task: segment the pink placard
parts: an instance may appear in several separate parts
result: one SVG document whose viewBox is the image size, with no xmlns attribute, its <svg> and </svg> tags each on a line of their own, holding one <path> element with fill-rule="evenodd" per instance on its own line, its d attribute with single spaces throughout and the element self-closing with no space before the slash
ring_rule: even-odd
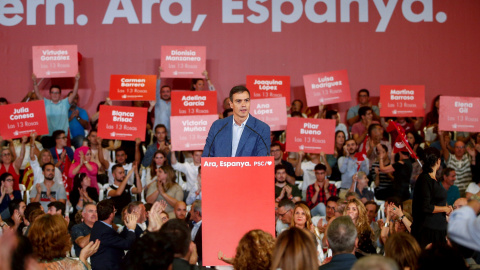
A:
<svg viewBox="0 0 480 270">
<path fill-rule="evenodd" d="M 34 132 L 38 135 L 49 134 L 45 109 L 45 105 L 43 100 L 24 103 L 2 105 L 2 112 L 0 115 L 0 135 L 5 139 L 10 139 L 19 138 L 25 136 L 30 136 L 30 134 Z"/>
<path fill-rule="evenodd" d="M 270 126 L 271 131 L 285 130 L 287 125 L 287 115 L 285 103 L 285 97 L 278 98 L 256 99 L 251 99 L 250 104 L 250 113 L 255 117 L 266 123 Z"/>
<path fill-rule="evenodd" d="M 439 113 L 439 129 L 446 131 L 453 131 L 476 132 L 480 132 L 480 98 L 474 97 L 462 97 L 440 96 Z"/>
<path fill-rule="evenodd" d="M 137 138 L 139 138 L 143 141 L 145 140 L 147 112 L 147 108 L 119 106 L 111 106 L 101 105 L 99 111 L 98 132 L 98 136 L 103 138 L 133 141 Z"/>
<path fill-rule="evenodd" d="M 171 91 L 171 116 L 194 115 L 200 115 L 217 114 L 217 91 Z"/>
<path fill-rule="evenodd" d="M 182 151 L 203 150 L 205 145 L 209 130 L 214 121 L 218 119 L 218 114 L 212 115 L 200 115 L 178 116 L 171 116 L 170 120 L 171 126 L 171 132 L 172 138 L 171 142 L 173 151 Z"/>
<path fill-rule="evenodd" d="M 350 101 L 351 100 L 351 96 L 347 70 L 339 70 L 341 71 L 336 71 L 306 75 L 303 76 L 307 106 L 310 107 L 317 106 L 321 104 L 331 104 Z"/>
<path fill-rule="evenodd" d="M 380 88 L 380 102 L 381 106 L 380 111 L 380 116 L 385 117 L 385 116 L 396 117 L 423 117 L 425 114 L 424 103 L 425 105 L 425 86 L 421 85 L 382 85 Z"/>
<path fill-rule="evenodd" d="M 75 77 L 78 72 L 78 56 L 77 45 L 58 45 L 54 46 L 32 46 L 32 53 L 33 73 L 39 78 L 71 77 Z"/>
<path fill-rule="evenodd" d="M 289 117 L 288 119 L 286 137 L 286 151 L 293 152 L 303 151 L 307 153 L 318 153 L 323 152 L 326 154 L 334 154 L 335 134 L 335 127 L 336 121 L 332 119 L 313 119 L 307 118 Z"/>
<path fill-rule="evenodd" d="M 275 226 L 274 183 L 270 179 L 274 180 L 274 161 L 272 156 L 268 157 L 230 157 L 202 158 L 202 224 L 203 246 L 203 266 L 228 265 L 217 257 L 218 251 L 222 251 L 225 257 L 233 258 L 240 239 L 250 230 L 261 229 L 275 236 Z"/>
<path fill-rule="evenodd" d="M 161 66 L 163 70 L 161 74 L 162 78 L 203 78 L 202 72 L 206 70 L 206 46 L 161 46 Z"/>
<path fill-rule="evenodd" d="M 249 90 L 251 95 L 251 99 L 257 99 L 272 98 L 285 97 L 287 106 L 290 104 L 290 76 L 268 76 L 248 75 L 246 78 L 246 86 Z"/>
</svg>

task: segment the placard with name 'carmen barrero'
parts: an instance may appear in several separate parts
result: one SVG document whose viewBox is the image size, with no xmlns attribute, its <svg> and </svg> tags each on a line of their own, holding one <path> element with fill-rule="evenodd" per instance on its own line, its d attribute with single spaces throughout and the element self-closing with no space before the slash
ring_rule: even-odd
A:
<svg viewBox="0 0 480 270">
<path fill-rule="evenodd" d="M 156 80 L 157 76 L 153 75 L 111 75 L 110 80 L 110 89 L 109 96 L 111 100 L 148 101 L 156 101 Z"/>
<path fill-rule="evenodd" d="M 141 138 L 141 142 L 145 140 L 147 113 L 147 108 L 119 106 L 111 106 L 101 105 L 99 111 L 98 132 L 98 136 L 107 139 L 113 139 L 133 141 L 137 138 Z"/>
<path fill-rule="evenodd" d="M 44 102 L 43 100 L 24 103 L 2 105 L 2 113 L 0 113 L 0 134 L 4 140 L 19 138 L 25 136 L 30 136 L 31 133 L 35 133 L 39 135 L 49 134 Z"/>
</svg>

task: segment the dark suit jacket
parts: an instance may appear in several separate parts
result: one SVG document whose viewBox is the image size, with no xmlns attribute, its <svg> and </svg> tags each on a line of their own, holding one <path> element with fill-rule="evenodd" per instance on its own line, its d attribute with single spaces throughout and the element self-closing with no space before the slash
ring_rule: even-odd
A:
<svg viewBox="0 0 480 270">
<path fill-rule="evenodd" d="M 124 250 L 128 250 L 136 238 L 135 233 L 127 230 L 125 238 L 121 237 L 116 231 L 100 221 L 95 222 L 91 232 L 90 241 L 100 240 L 100 246 L 97 252 L 91 256 L 91 261 L 92 269 L 96 270 L 111 269 L 120 269 L 120 265 L 122 258 L 124 255 Z"/>
<path fill-rule="evenodd" d="M 270 156 L 270 127 L 265 123 L 250 115 L 248 119 L 245 127 L 241 136 L 235 156 L 237 157 L 260 156 Z M 226 118 L 217 120 L 213 123 L 209 131 L 205 146 L 203 152 L 202 157 L 232 157 L 232 136 L 233 116 L 231 116 Z"/>
<path fill-rule="evenodd" d="M 350 270 L 355 262 L 357 261 L 357 258 L 352 254 L 339 254 L 333 256 L 331 261 L 330 262 L 319 267 L 319 270 Z"/>
<path fill-rule="evenodd" d="M 135 234 L 138 239 L 141 235 L 142 235 L 144 231 L 142 230 L 138 224 L 137 223 L 135 230 Z M 126 238 L 128 232 L 129 232 L 127 228 L 125 227 L 124 227 L 121 232 L 120 235 L 124 238 Z"/>
<path fill-rule="evenodd" d="M 195 239 L 192 239 L 196 246 L 198 255 L 198 259 L 199 265 L 201 265 L 202 259 L 202 229 L 203 221 L 199 228 L 195 237 Z M 191 220 L 188 224 L 190 229 L 193 230 L 194 225 L 193 224 Z"/>
</svg>

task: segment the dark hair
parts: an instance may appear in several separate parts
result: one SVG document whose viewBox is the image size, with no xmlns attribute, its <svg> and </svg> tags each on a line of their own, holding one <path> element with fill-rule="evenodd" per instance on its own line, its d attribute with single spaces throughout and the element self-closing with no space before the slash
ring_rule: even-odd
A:
<svg viewBox="0 0 480 270">
<path fill-rule="evenodd" d="M 4 103 L 8 104 L 8 102 L 6 98 L 2 97 L 0 97 L 0 103 Z"/>
<path fill-rule="evenodd" d="M 8 207 L 9 211 L 11 216 L 13 217 L 13 214 L 15 210 L 19 210 L 20 206 L 21 203 L 24 202 L 22 199 L 13 199 L 13 200 L 9 202 Z"/>
<path fill-rule="evenodd" d="M 24 213 L 25 218 L 26 218 L 30 223 L 34 221 L 30 220 L 30 213 L 31 213 L 35 210 L 41 210 L 42 206 L 40 202 L 32 202 L 27 205 L 25 210 Z"/>
<path fill-rule="evenodd" d="M 423 160 L 424 163 L 423 168 L 423 172 L 425 173 L 429 173 L 433 172 L 433 168 L 437 163 L 441 156 L 439 150 L 433 147 L 429 147 L 424 150 L 425 156 Z"/>
<path fill-rule="evenodd" d="M 161 89 L 166 88 L 166 87 L 170 89 L 171 91 L 171 87 L 168 85 L 164 85 L 159 88 Z"/>
<path fill-rule="evenodd" d="M 58 85 L 51 85 L 50 89 L 49 90 L 50 94 L 53 88 L 55 88 L 59 89 L 60 94 L 61 93 L 61 89 L 62 90 L 60 86 Z"/>
<path fill-rule="evenodd" d="M 250 93 L 248 89 L 244 86 L 240 85 L 236 85 L 238 86 L 234 86 L 230 91 L 229 96 L 230 101 L 234 102 L 233 101 L 233 95 L 239 93 L 247 92 L 250 98 Z"/>
<path fill-rule="evenodd" d="M 104 101 L 102 101 L 98 103 L 96 110 L 98 113 L 99 109 L 100 106 L 105 104 L 107 102 Z"/>
<path fill-rule="evenodd" d="M 60 210 L 61 210 L 61 215 L 64 216 L 65 214 L 66 209 L 66 205 L 63 203 L 59 201 L 53 201 L 55 202 L 51 202 L 47 205 L 48 209 L 50 207 L 54 207 L 57 211 Z"/>
<path fill-rule="evenodd" d="M 118 163 L 114 165 L 113 164 L 111 171 L 112 173 L 115 172 L 116 169 L 118 168 L 122 168 L 124 167 L 120 164 Z"/>
<path fill-rule="evenodd" d="M 295 102 L 300 102 L 301 106 L 302 109 L 303 107 L 303 103 L 300 99 L 296 99 L 291 102 L 292 107 Z"/>
<path fill-rule="evenodd" d="M 464 259 L 458 250 L 445 244 L 433 244 L 431 248 L 423 250 L 418 259 L 418 266 L 417 270 L 442 269 L 455 269 L 457 270 L 468 269 L 465 263 Z M 448 256 L 444 255 L 448 254 Z"/>
<path fill-rule="evenodd" d="M 53 132 L 52 135 L 53 139 L 55 139 L 55 140 L 59 138 L 60 135 L 65 134 L 65 131 L 63 130 L 57 130 Z"/>
<path fill-rule="evenodd" d="M 167 129 L 165 125 L 163 124 L 157 124 L 154 129 L 153 132 L 154 130 L 154 134 L 158 128 L 164 128 L 167 133 Z"/>
<path fill-rule="evenodd" d="M 144 204 L 140 201 L 134 201 L 130 202 L 127 206 L 128 208 L 127 207 L 127 211 L 130 215 L 134 210 L 135 208 L 141 205 L 142 205 Z"/>
<path fill-rule="evenodd" d="M 14 250 L 12 255 L 11 266 L 11 270 L 22 270 L 26 269 L 25 266 L 28 261 L 29 258 L 33 260 L 33 250 L 32 245 L 30 241 L 26 236 L 22 235 L 17 235 L 17 241 L 18 239 L 17 245 Z"/>
<path fill-rule="evenodd" d="M 282 147 L 278 142 L 275 142 L 271 143 L 270 149 L 271 148 L 272 148 L 276 146 L 278 146 L 280 149 L 281 150 L 283 151 Z"/>
<path fill-rule="evenodd" d="M 448 167 L 442 170 L 442 177 L 441 182 L 445 181 L 444 180 L 445 175 L 446 176 L 448 177 L 452 171 L 456 171 L 453 168 L 449 167 Z"/>
<path fill-rule="evenodd" d="M 165 223 L 161 228 L 159 232 L 160 234 L 165 236 L 172 244 L 174 254 L 184 256 L 188 253 L 191 240 L 191 235 L 187 226 L 183 220 L 175 219 L 171 219 Z"/>
<path fill-rule="evenodd" d="M 223 114 L 223 118 L 227 118 L 228 117 L 228 113 L 233 112 L 233 109 L 231 108 L 226 109 L 224 110 L 222 116 Z"/>
<path fill-rule="evenodd" d="M 44 164 L 43 163 L 42 170 L 43 171 L 45 171 L 46 166 L 50 166 L 49 165 L 54 167 L 55 169 L 55 165 L 53 163 L 49 162 Z"/>
<path fill-rule="evenodd" d="M 381 127 L 381 125 L 380 124 L 372 123 L 374 124 L 370 124 L 368 128 L 368 134 L 371 138 L 372 134 L 372 131 L 376 128 Z"/>
<path fill-rule="evenodd" d="M 359 94 L 363 92 L 366 93 L 368 97 L 369 95 L 369 90 L 365 89 L 362 89 L 358 91 L 357 95 L 361 95 Z"/>
<path fill-rule="evenodd" d="M 320 163 L 318 164 L 314 167 L 314 171 L 319 170 L 327 171 L 326 170 L 326 166 L 323 164 Z"/>
<path fill-rule="evenodd" d="M 367 106 L 362 106 L 364 107 L 360 107 L 358 111 L 358 115 L 361 119 L 361 117 L 366 115 L 368 111 L 373 111 L 371 107 Z"/>
<path fill-rule="evenodd" d="M 326 117 L 324 118 L 329 119 L 333 119 L 333 116 L 338 114 L 337 110 L 327 110 L 326 113 Z"/>
<path fill-rule="evenodd" d="M 336 203 L 341 199 L 337 196 L 331 196 L 327 199 L 326 203 L 328 204 L 328 202 L 332 201 Z"/>
<path fill-rule="evenodd" d="M 282 164 L 279 164 L 275 165 L 275 174 L 278 170 L 282 170 L 282 169 L 286 171 L 286 169 L 284 165 Z"/>
<path fill-rule="evenodd" d="M 201 80 L 203 81 L 203 79 L 199 78 L 195 78 L 193 79 L 192 80 L 191 89 L 189 90 L 196 90 L 194 86 L 197 82 Z"/>
<path fill-rule="evenodd" d="M 76 174 L 73 180 L 73 185 L 72 192 L 78 191 L 79 188 L 81 188 L 81 183 L 83 180 L 87 175 L 86 173 L 80 173 Z"/>
<path fill-rule="evenodd" d="M 294 209 L 295 207 L 295 203 L 294 203 L 290 200 L 283 200 L 279 202 L 278 207 L 278 208 L 283 207 L 290 209 Z"/>
<path fill-rule="evenodd" d="M 301 112 L 295 111 L 291 113 L 291 117 L 301 117 L 302 119 L 303 115 Z"/>
<path fill-rule="evenodd" d="M 379 206 L 375 201 L 371 200 L 369 201 L 368 201 L 364 204 L 366 208 L 367 205 L 375 205 L 376 207 L 375 213 L 376 212 L 378 212 L 379 208 Z"/>
<path fill-rule="evenodd" d="M 167 235 L 156 232 L 152 233 L 148 233 L 136 240 L 127 254 L 125 259 L 126 263 L 125 270 L 131 270 L 142 269 L 146 270 L 153 269 L 167 270 L 173 262 L 174 257 L 173 244 L 169 239 Z"/>
<path fill-rule="evenodd" d="M 0 176 L 0 182 L 5 182 L 7 177 L 12 176 L 13 178 L 13 175 L 7 172 L 6 172 L 1 175 Z"/>
<path fill-rule="evenodd" d="M 114 211 L 114 201 L 111 199 L 107 199 L 102 201 L 97 204 L 97 209 L 98 219 L 99 221 L 103 221 L 109 218 L 109 217 Z"/>
</svg>

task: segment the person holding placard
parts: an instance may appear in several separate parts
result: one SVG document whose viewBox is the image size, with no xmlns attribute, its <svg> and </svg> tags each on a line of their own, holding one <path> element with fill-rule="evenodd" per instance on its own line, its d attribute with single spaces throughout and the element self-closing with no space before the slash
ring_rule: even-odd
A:
<svg viewBox="0 0 480 270">
<path fill-rule="evenodd" d="M 192 91 L 200 91 L 204 90 L 205 83 L 203 79 L 192 79 L 192 83 L 191 88 Z M 208 85 L 208 89 L 211 91 L 215 91 L 215 88 L 210 79 L 208 76 L 208 74 L 207 70 L 206 70 L 202 72 L 202 75 L 204 75 Z"/>
<path fill-rule="evenodd" d="M 57 85 L 52 85 L 49 91 L 51 100 L 44 97 L 41 94 L 38 87 L 36 75 L 33 73 L 32 77 L 34 89 L 36 96 L 40 99 L 44 99 L 45 103 L 45 108 L 47 117 L 47 121 L 49 130 L 49 136 L 52 136 L 53 132 L 57 130 L 63 130 L 68 135 L 69 124 L 68 117 L 68 112 L 73 101 L 77 94 L 78 90 L 78 85 L 80 77 L 80 72 L 75 77 L 75 82 L 72 94 L 65 98 L 61 100 L 61 87 Z"/>
<path fill-rule="evenodd" d="M 167 135 L 167 128 L 166 126 L 162 124 L 158 124 L 157 126 L 156 124 L 154 131 L 154 135 L 156 139 L 156 143 L 151 144 L 147 149 L 144 156 L 141 164 L 145 167 L 148 167 L 151 163 L 153 158 L 156 151 L 160 150 L 167 154 L 167 159 L 170 159 L 170 145 Z"/>
<path fill-rule="evenodd" d="M 360 121 L 356 123 L 352 126 L 352 130 L 351 130 L 353 138 L 358 146 L 359 145 L 364 141 L 364 140 L 368 133 L 368 130 L 371 124 L 379 124 L 379 122 L 373 120 L 374 115 L 373 113 L 373 109 L 370 107 L 366 106 L 359 108 L 358 114 Z"/>
<path fill-rule="evenodd" d="M 87 112 L 82 108 L 78 107 L 79 95 L 75 95 L 70 103 L 70 107 L 68 112 L 70 132 L 71 132 L 72 145 L 76 148 L 82 146 L 83 141 L 85 137 L 85 131 L 89 126 L 89 117 Z M 67 97 L 69 98 L 73 94 L 72 90 Z"/>
<path fill-rule="evenodd" d="M 353 125 L 361 120 L 361 115 L 359 115 L 359 109 L 362 107 L 371 107 L 374 120 L 375 119 L 379 119 L 380 111 L 378 107 L 371 104 L 369 98 L 369 91 L 366 89 L 361 89 L 358 93 L 358 100 L 359 104 L 353 107 L 349 108 L 347 115 L 347 120 L 348 124 L 352 127 Z"/>
<path fill-rule="evenodd" d="M 161 72 L 163 72 L 163 68 L 159 67 L 156 88 L 156 103 L 150 103 L 150 107 L 148 111 L 151 112 L 154 106 L 155 109 L 154 112 L 154 127 L 156 127 L 160 124 L 163 124 L 166 128 L 167 132 L 170 132 L 170 127 L 171 105 L 171 87 L 167 85 L 161 86 Z"/>
<path fill-rule="evenodd" d="M 250 104 L 250 92 L 245 86 L 234 86 L 230 92 L 230 105 L 234 112 L 233 116 L 217 120 L 213 123 L 209 131 L 202 157 L 230 157 L 253 156 L 270 156 L 270 127 L 265 123 L 257 119 L 249 114 Z"/>
</svg>

